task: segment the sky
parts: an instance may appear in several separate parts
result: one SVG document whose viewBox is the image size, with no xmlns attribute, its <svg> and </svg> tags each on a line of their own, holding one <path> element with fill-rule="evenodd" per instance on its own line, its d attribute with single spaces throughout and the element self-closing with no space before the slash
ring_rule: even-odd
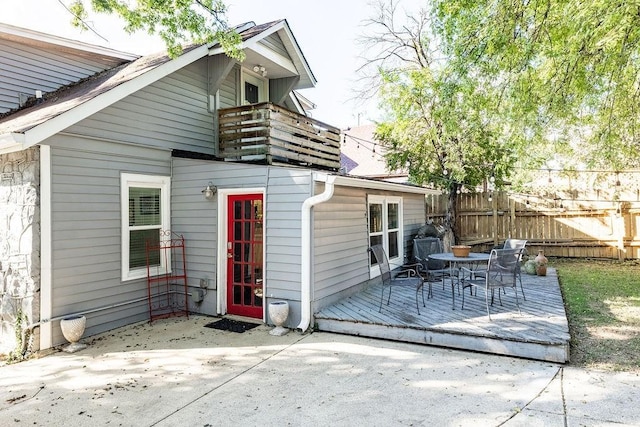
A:
<svg viewBox="0 0 640 427">
<path fill-rule="evenodd" d="M 356 42 L 357 37 L 363 33 L 363 20 L 371 17 L 372 8 L 367 0 L 227 0 L 229 24 L 234 25 L 252 20 L 258 24 L 284 18 L 288 23 L 318 82 L 315 88 L 300 92 L 318 106 L 312 113 L 314 118 L 342 128 L 351 127 L 380 119 L 376 106 L 378 101 L 372 100 L 365 104 L 353 101 L 355 94 L 353 87 L 358 76 L 356 70 L 360 64 L 361 48 Z M 162 41 L 144 34 L 129 35 L 122 30 L 123 24 L 117 18 L 101 15 L 92 15 L 89 21 L 102 38 L 88 31 L 83 32 L 71 26 L 70 16 L 61 3 L 69 4 L 72 0 L 0 0 L 0 22 L 136 54 L 147 54 L 163 49 Z M 420 0 L 400 0 L 409 8 Z"/>
</svg>

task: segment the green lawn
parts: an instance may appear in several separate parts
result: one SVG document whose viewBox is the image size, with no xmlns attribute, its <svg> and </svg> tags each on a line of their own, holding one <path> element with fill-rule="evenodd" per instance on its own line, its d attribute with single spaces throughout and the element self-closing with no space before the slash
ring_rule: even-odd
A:
<svg viewBox="0 0 640 427">
<path fill-rule="evenodd" d="M 638 260 L 621 262 L 617 261 L 593 260 L 551 259 L 550 265 L 557 268 L 568 316 L 571 335 L 571 365 L 599 369 L 640 372 L 640 264 Z"/>
</svg>

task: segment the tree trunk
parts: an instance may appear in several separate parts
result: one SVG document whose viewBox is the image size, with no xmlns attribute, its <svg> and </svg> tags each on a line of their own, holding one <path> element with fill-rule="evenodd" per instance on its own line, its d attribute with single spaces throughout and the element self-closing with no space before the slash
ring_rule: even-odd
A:
<svg viewBox="0 0 640 427">
<path fill-rule="evenodd" d="M 451 246 L 455 245 L 458 239 L 456 234 L 457 208 L 457 202 L 458 196 L 457 191 L 460 187 L 461 184 L 453 183 L 450 188 L 444 224 L 445 229 L 445 233 L 443 237 L 443 246 L 446 251 L 451 251 Z"/>
</svg>

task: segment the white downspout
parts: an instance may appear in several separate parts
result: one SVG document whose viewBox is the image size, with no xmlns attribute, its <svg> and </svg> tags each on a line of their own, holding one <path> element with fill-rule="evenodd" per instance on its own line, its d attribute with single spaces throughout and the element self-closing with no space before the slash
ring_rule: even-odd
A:
<svg viewBox="0 0 640 427">
<path fill-rule="evenodd" d="M 325 174 L 320 174 L 314 173 L 312 183 L 318 181 L 324 181 L 325 185 L 324 192 L 306 199 L 303 203 L 301 214 L 301 316 L 301 320 L 297 328 L 303 332 L 307 330 L 309 326 L 311 318 L 311 284 L 312 286 L 311 273 L 312 258 L 311 243 L 312 226 L 311 219 L 311 210 L 313 206 L 327 201 L 333 196 L 334 190 L 334 184 L 336 177 Z"/>
</svg>

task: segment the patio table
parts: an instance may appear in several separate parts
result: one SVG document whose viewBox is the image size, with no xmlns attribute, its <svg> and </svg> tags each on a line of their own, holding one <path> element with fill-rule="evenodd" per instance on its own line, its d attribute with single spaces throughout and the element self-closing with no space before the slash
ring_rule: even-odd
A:
<svg viewBox="0 0 640 427">
<path fill-rule="evenodd" d="M 486 253 L 469 253 L 469 256 L 463 257 L 456 256 L 450 252 L 446 252 L 444 253 L 438 253 L 430 254 L 429 258 L 436 260 L 449 262 L 450 274 L 450 279 L 453 285 L 454 270 L 458 270 L 458 264 L 474 264 L 487 263 L 490 258 L 490 254 Z M 452 285 L 452 309 L 455 310 L 455 293 Z M 459 285 L 460 278 L 458 273 L 457 278 L 457 284 Z"/>
</svg>

